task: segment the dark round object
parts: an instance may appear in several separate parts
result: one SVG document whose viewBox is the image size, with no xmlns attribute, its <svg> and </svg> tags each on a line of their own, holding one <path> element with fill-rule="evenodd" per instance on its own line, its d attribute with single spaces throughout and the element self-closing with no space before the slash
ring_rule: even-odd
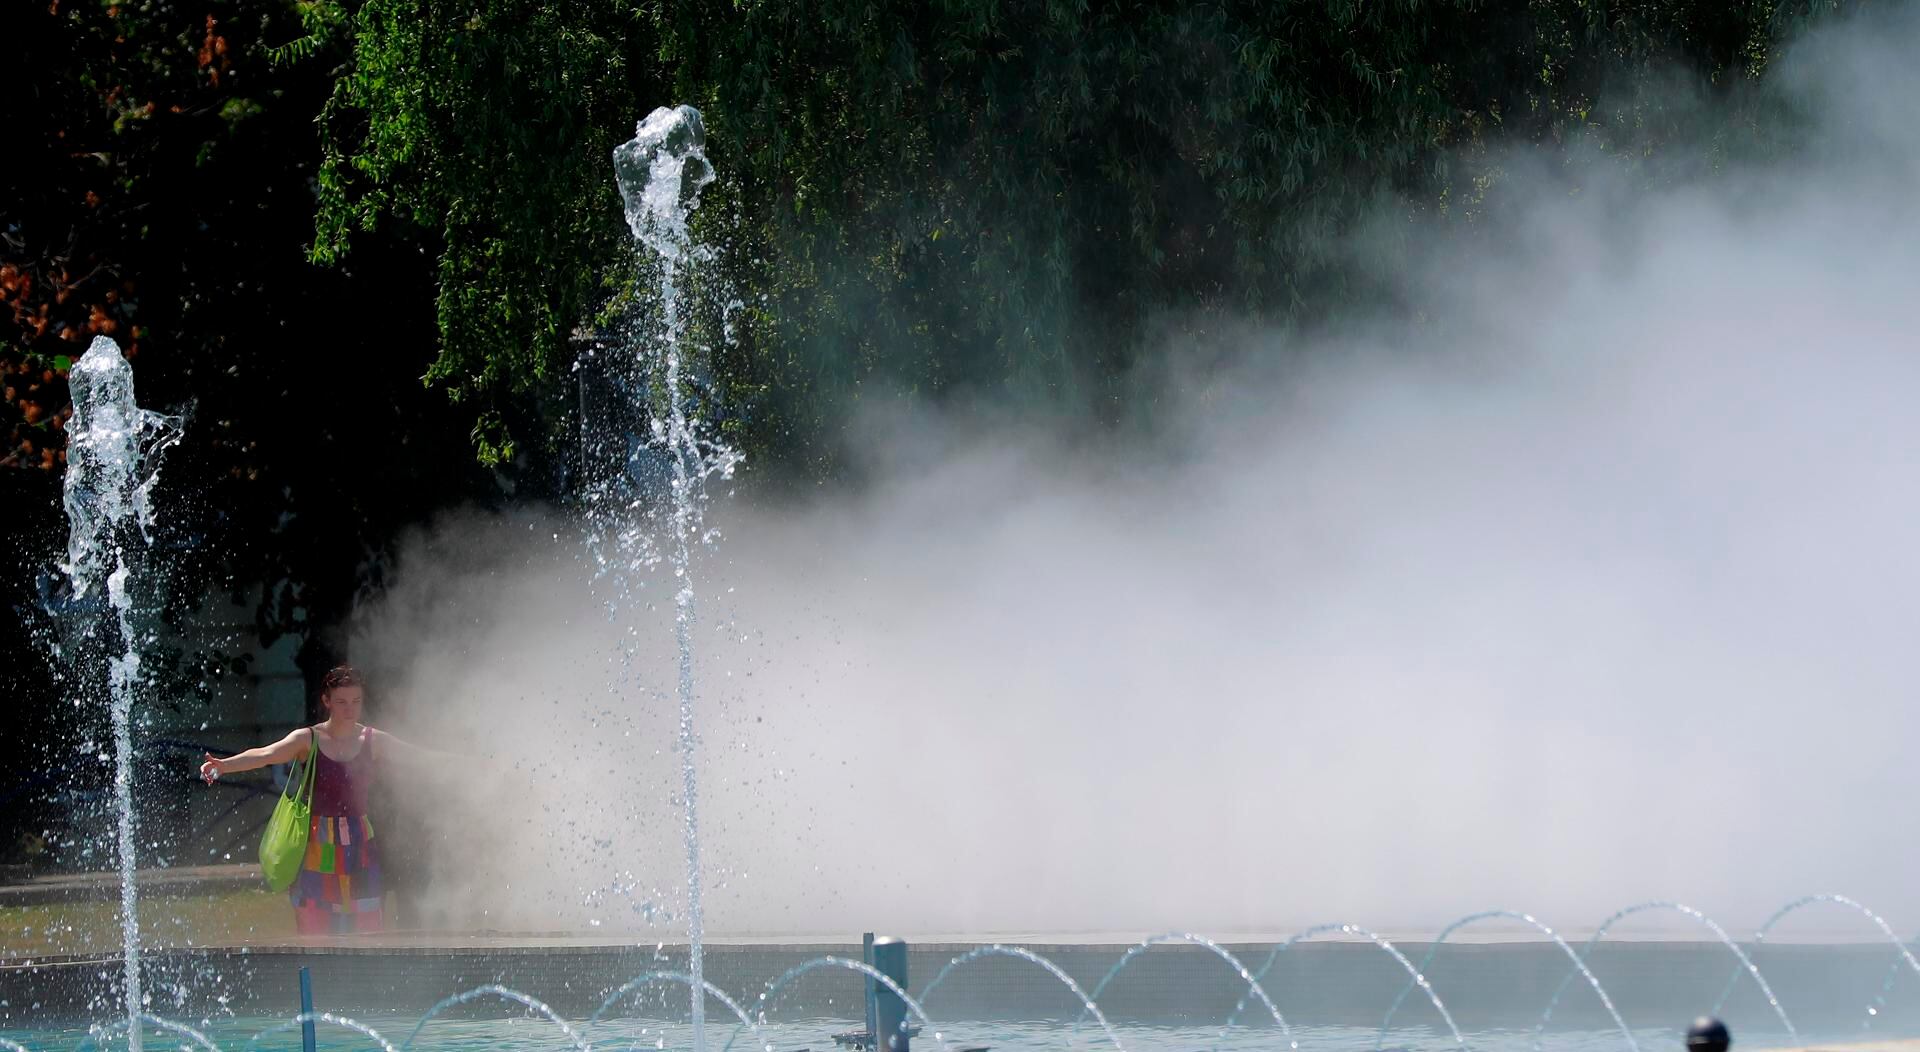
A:
<svg viewBox="0 0 1920 1052">
<path fill-rule="evenodd" d="M 1695 1020 L 1687 1031 L 1686 1042 L 1688 1052 L 1725 1052 L 1731 1045 L 1730 1032 L 1723 1022 L 1717 1019 L 1703 1016 Z"/>
</svg>

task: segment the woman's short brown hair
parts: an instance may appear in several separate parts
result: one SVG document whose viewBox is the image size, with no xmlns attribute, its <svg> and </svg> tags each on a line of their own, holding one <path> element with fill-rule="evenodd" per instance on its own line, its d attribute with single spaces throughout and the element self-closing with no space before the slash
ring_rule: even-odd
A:
<svg viewBox="0 0 1920 1052">
<path fill-rule="evenodd" d="M 365 687 L 365 678 L 359 670 L 349 665 L 340 665 L 328 671 L 322 679 L 321 692 L 323 696 L 337 688 L 349 686 Z"/>
</svg>

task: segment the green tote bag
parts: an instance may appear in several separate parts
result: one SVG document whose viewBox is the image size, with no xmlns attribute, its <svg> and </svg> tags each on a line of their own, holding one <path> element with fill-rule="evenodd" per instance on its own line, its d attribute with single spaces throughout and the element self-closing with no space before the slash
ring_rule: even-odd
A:
<svg viewBox="0 0 1920 1052">
<path fill-rule="evenodd" d="M 317 765 L 318 748 L 310 728 L 310 751 L 297 787 L 295 778 L 291 776 L 263 833 L 259 851 L 261 869 L 271 889 L 277 892 L 289 887 L 300 872 L 306 851 L 309 832 L 314 771 Z"/>
</svg>

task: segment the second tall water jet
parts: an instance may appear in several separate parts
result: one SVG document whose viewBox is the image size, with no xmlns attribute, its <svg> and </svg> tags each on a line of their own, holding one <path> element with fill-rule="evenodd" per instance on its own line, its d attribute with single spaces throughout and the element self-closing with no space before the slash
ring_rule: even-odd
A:
<svg viewBox="0 0 1920 1052">
<path fill-rule="evenodd" d="M 131 367 L 112 340 L 103 336 L 75 363 L 68 375 L 74 414 L 68 429 L 67 468 L 63 485 L 63 504 L 69 520 L 68 556 L 63 568 L 71 579 L 80 653 L 96 649 L 106 658 L 108 707 L 115 745 L 113 778 L 121 897 L 124 996 L 131 1052 L 139 1052 L 144 998 L 141 979 L 133 777 L 132 718 L 140 664 L 139 638 L 134 627 L 130 548 L 144 538 L 152 520 L 150 494 L 156 479 L 157 454 L 179 436 L 176 420 L 140 409 L 135 402 Z M 99 616 L 111 610 L 111 621 Z"/>
<path fill-rule="evenodd" d="M 704 128 L 698 112 L 688 106 L 657 109 L 638 125 L 635 138 L 614 151 L 614 161 L 628 225 L 637 244 L 658 264 L 659 326 L 638 333 L 632 351 L 643 364 L 646 382 L 628 387 L 628 399 L 641 401 L 646 424 L 645 445 L 665 455 L 669 470 L 668 551 L 674 579 L 675 633 L 677 647 L 678 747 L 680 751 L 687 878 L 687 918 L 693 1047 L 704 1049 L 702 868 L 699 838 L 692 629 L 695 613 L 692 557 L 699 529 L 705 480 L 714 475 L 729 476 L 740 458 L 731 448 L 703 437 L 699 420 L 690 412 L 685 363 L 691 350 L 688 317 L 692 300 L 683 287 L 688 265 L 708 255 L 692 242 L 687 219 L 713 174 L 704 156 Z M 640 559 L 653 557 L 654 548 L 641 541 Z M 632 471 L 632 452 L 623 468 Z M 630 536 L 630 524 L 619 535 Z"/>
</svg>

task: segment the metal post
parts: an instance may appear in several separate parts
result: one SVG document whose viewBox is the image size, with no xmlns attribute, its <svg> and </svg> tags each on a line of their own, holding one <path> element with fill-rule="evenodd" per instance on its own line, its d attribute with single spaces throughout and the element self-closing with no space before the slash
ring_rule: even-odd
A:
<svg viewBox="0 0 1920 1052">
<path fill-rule="evenodd" d="M 1732 1043 L 1730 1032 L 1723 1022 L 1715 1018 L 1703 1016 L 1696 1019 L 1689 1029 L 1686 1038 L 1686 1047 L 1689 1052 L 1727 1052 Z"/>
<path fill-rule="evenodd" d="M 303 1052 L 315 1052 L 317 1047 L 310 971 L 309 967 L 303 966 L 299 969 L 300 1004 L 302 1018 L 302 1044 Z"/>
<path fill-rule="evenodd" d="M 871 974 L 863 975 L 866 1032 L 872 1040 L 876 1040 L 871 1036 L 877 1034 L 875 995 L 878 985 Z M 864 932 L 863 939 L 862 962 L 869 966 L 873 965 L 873 951 L 875 936 L 873 932 Z"/>
<path fill-rule="evenodd" d="M 906 1005 L 899 995 L 885 985 L 875 982 L 875 1052 L 909 1052 L 909 1036 L 906 1030 Z M 902 939 L 883 937 L 875 940 L 872 951 L 874 968 L 905 990 L 908 982 L 907 945 Z"/>
</svg>

